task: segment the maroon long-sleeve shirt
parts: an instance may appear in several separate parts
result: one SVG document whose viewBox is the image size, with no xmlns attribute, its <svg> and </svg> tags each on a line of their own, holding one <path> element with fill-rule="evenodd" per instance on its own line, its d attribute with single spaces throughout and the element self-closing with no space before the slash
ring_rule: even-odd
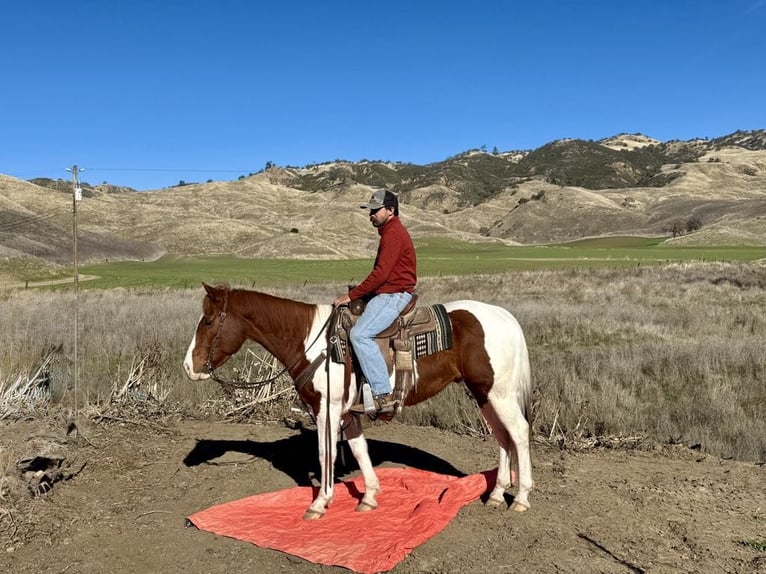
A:
<svg viewBox="0 0 766 574">
<path fill-rule="evenodd" d="M 383 293 L 413 292 L 417 281 L 415 248 L 412 239 L 398 217 L 391 217 L 382 227 L 378 228 L 380 239 L 373 270 L 362 282 L 349 292 L 349 296 L 352 300 Z"/>
</svg>

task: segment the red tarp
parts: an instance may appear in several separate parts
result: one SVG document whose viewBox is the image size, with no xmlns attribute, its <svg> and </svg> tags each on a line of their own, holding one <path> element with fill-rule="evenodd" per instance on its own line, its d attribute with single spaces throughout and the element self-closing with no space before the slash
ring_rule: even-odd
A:
<svg viewBox="0 0 766 574">
<path fill-rule="evenodd" d="M 377 498 L 379 507 L 373 512 L 354 512 L 364 487 L 362 477 L 335 485 L 334 499 L 325 516 L 315 521 L 305 521 L 301 517 L 315 496 L 313 487 L 297 487 L 276 492 L 257 495 L 215 506 L 190 516 L 189 520 L 200 529 L 289 553 L 319 564 L 342 566 L 361 573 L 383 572 L 391 569 L 416 547 L 443 529 L 464 505 L 476 500 L 495 485 L 496 469 L 460 478 L 409 468 L 381 468 L 376 470 L 382 489 Z"/>
</svg>

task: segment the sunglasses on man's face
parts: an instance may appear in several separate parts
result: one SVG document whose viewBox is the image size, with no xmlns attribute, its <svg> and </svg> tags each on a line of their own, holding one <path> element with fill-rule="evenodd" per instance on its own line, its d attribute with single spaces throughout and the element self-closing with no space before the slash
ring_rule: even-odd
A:
<svg viewBox="0 0 766 574">
<path fill-rule="evenodd" d="M 370 216 L 372 216 L 374 215 L 382 209 L 385 209 L 385 207 L 379 207 L 381 208 L 371 209 L 370 210 Z"/>
</svg>

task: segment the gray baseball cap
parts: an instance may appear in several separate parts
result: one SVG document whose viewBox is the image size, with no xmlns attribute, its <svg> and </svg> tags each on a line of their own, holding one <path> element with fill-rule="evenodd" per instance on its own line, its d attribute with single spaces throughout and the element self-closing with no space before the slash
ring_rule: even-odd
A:
<svg viewBox="0 0 766 574">
<path fill-rule="evenodd" d="M 360 208 L 373 210 L 385 207 L 390 207 L 394 209 L 398 209 L 398 197 L 393 193 L 385 189 L 377 189 L 372 195 L 368 203 L 366 204 L 360 205 Z"/>
</svg>

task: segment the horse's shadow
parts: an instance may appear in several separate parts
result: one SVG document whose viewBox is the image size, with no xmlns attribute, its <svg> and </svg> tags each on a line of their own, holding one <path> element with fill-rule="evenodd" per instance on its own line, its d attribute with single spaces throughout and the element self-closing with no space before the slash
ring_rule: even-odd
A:
<svg viewBox="0 0 766 574">
<path fill-rule="evenodd" d="M 198 439 L 196 444 L 182 461 L 188 468 L 204 464 L 214 464 L 214 460 L 229 452 L 236 452 L 268 460 L 274 468 L 283 472 L 293 479 L 298 486 L 311 486 L 317 483 L 312 478 L 319 476 L 319 465 L 317 453 L 317 438 L 316 431 L 300 427 L 298 433 L 287 438 L 269 442 L 259 442 L 252 440 L 234 440 Z M 460 477 L 467 476 L 447 461 L 415 447 L 367 438 L 372 465 L 377 466 L 384 462 L 389 462 L 436 473 Z M 340 443 L 335 468 L 336 482 L 359 469 L 345 441 Z"/>
</svg>

